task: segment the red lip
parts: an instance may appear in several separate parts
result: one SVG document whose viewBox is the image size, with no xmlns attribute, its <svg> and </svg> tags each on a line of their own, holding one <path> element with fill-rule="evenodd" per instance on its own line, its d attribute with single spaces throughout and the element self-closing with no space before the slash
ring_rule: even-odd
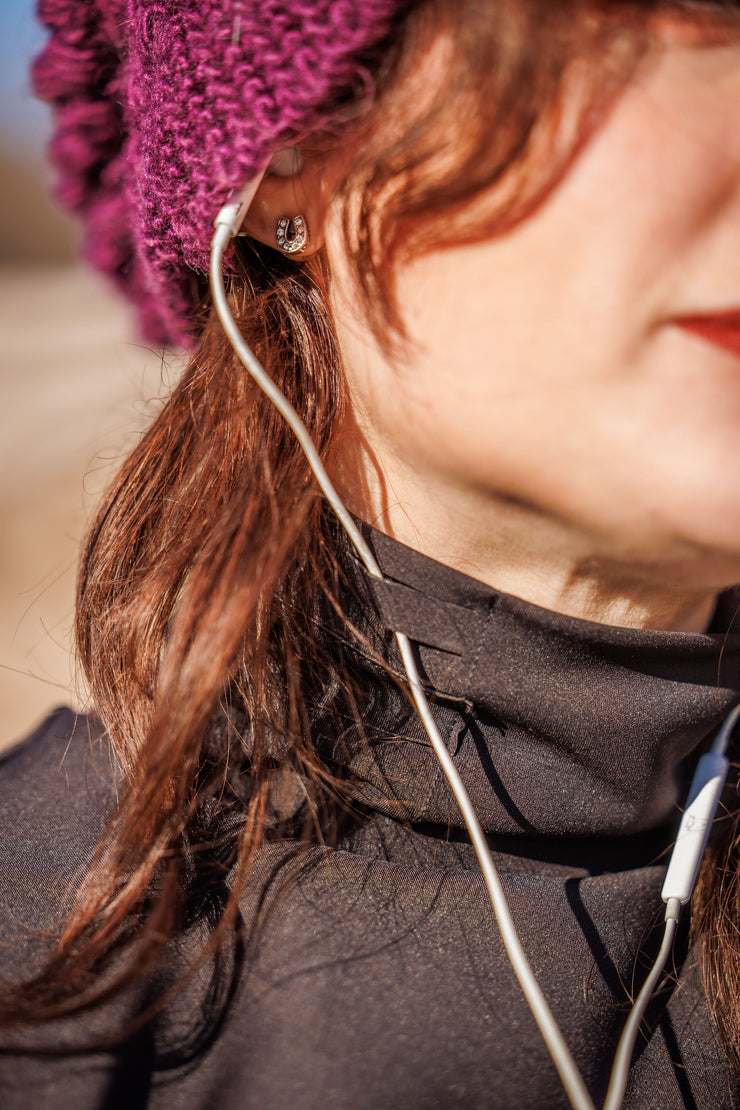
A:
<svg viewBox="0 0 740 1110">
<path fill-rule="evenodd" d="M 740 357 L 740 308 L 718 313 L 688 315 L 677 318 L 673 321 L 677 326 L 734 355 Z"/>
</svg>

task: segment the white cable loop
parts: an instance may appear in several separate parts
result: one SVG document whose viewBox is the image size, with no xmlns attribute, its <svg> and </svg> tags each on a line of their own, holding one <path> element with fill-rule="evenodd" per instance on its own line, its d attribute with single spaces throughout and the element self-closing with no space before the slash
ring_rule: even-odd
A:
<svg viewBox="0 0 740 1110">
<path fill-rule="evenodd" d="M 595 1106 L 528 961 L 516 931 L 497 870 L 469 796 L 434 720 L 416 666 L 410 642 L 405 634 L 396 631 L 396 637 L 415 706 L 463 817 L 478 860 L 506 953 L 574 1110 L 595 1110 Z M 253 181 L 247 196 L 224 208 L 216 219 L 216 231 L 212 240 L 210 277 L 213 302 L 224 329 L 236 353 L 254 380 L 289 424 L 303 450 L 319 486 L 348 535 L 368 573 L 374 578 L 382 580 L 383 576 L 375 557 L 339 496 L 298 413 L 266 373 L 243 338 L 229 309 L 222 273 L 223 252 L 237 230 L 256 187 Z M 642 1018 L 671 951 L 680 905 L 673 898 L 666 912 L 666 928 L 660 952 L 632 1009 L 620 1039 L 610 1079 L 604 1110 L 619 1110 L 624 1096 L 632 1054 Z M 740 706 L 722 730 L 725 744 L 740 711 Z"/>
</svg>

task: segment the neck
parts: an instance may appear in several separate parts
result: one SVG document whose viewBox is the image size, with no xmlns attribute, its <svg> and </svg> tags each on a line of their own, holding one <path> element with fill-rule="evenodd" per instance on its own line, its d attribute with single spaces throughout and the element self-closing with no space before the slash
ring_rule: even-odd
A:
<svg viewBox="0 0 740 1110">
<path fill-rule="evenodd" d="M 503 592 L 558 613 L 610 626 L 702 633 L 708 626 L 717 601 L 717 588 L 693 588 L 690 576 L 679 567 L 641 561 L 621 551 L 615 556 L 583 532 L 529 504 L 475 490 L 447 489 L 386 456 L 381 464 L 377 454 L 355 440 L 343 445 L 335 477 L 349 511 L 388 535 L 438 561 Z"/>
</svg>

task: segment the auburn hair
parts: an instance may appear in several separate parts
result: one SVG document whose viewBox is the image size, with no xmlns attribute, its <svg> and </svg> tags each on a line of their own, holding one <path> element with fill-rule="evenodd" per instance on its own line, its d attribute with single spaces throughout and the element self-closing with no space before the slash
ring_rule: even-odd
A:
<svg viewBox="0 0 740 1110">
<path fill-rule="evenodd" d="M 201 342 L 165 407 L 121 468 L 90 527 L 78 578 L 77 646 L 97 714 L 111 738 L 123 772 L 123 796 L 89 871 L 76 892 L 51 960 L 33 980 L 3 993 L 0 1014 L 7 1023 L 46 1020 L 95 1006 L 144 975 L 183 920 L 194 890 L 193 866 L 230 868 L 229 894 L 208 946 L 216 948 L 238 917 L 238 898 L 266 831 L 271 776 L 276 769 L 296 770 L 306 787 L 308 821 L 286 833 L 300 840 L 328 841 L 351 800 L 351 785 L 340 780 L 315 741 L 319 730 L 362 728 L 362 696 L 348 666 L 319 630 L 329 620 L 344 626 L 342 574 L 335 523 L 319 497 L 306 461 L 291 434 L 238 362 L 204 298 Z M 405 338 L 393 277 L 397 262 L 438 248 L 498 235 L 522 222 L 546 200 L 651 47 L 650 21 L 656 16 L 736 25 L 731 6 L 653 2 L 419 0 L 405 7 L 388 39 L 362 63 L 356 98 L 336 105 L 337 130 L 312 137 L 311 148 L 327 151 L 339 142 L 357 152 L 333 199 L 341 211 L 357 302 L 381 343 L 400 352 Z M 249 242 L 233 258 L 230 281 L 232 310 L 246 339 L 303 419 L 329 469 L 349 403 L 329 306 L 332 277 L 321 254 L 301 264 Z M 740 806 L 733 802 L 724 837 L 704 865 L 692 921 L 717 1022 L 736 1065 L 740 1063 L 740 855 Z M 419 84 L 421 58 L 440 50 L 446 78 L 432 91 Z M 239 812 L 238 833 L 223 851 L 220 813 Z"/>
</svg>

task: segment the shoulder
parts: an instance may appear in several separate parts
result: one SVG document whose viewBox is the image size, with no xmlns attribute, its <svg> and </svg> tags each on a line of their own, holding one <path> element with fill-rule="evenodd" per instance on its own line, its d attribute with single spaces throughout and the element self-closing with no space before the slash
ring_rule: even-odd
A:
<svg viewBox="0 0 740 1110">
<path fill-rule="evenodd" d="M 0 755 L 0 826 L 5 835 L 20 826 L 34 827 L 41 833 L 46 825 L 57 829 L 92 825 L 96 833 L 101 832 L 100 819 L 108 815 L 119 776 L 113 750 L 101 724 L 93 717 L 79 714 L 61 707 L 48 716 L 36 730 Z"/>
<path fill-rule="evenodd" d="M 62 708 L 52 713 L 33 733 L 0 755 L 0 920 L 6 928 L 13 923 L 21 929 L 45 929 L 57 918 L 58 905 L 81 868 L 89 861 L 115 806 L 118 775 L 113 749 L 101 725 L 93 718 Z"/>
</svg>

